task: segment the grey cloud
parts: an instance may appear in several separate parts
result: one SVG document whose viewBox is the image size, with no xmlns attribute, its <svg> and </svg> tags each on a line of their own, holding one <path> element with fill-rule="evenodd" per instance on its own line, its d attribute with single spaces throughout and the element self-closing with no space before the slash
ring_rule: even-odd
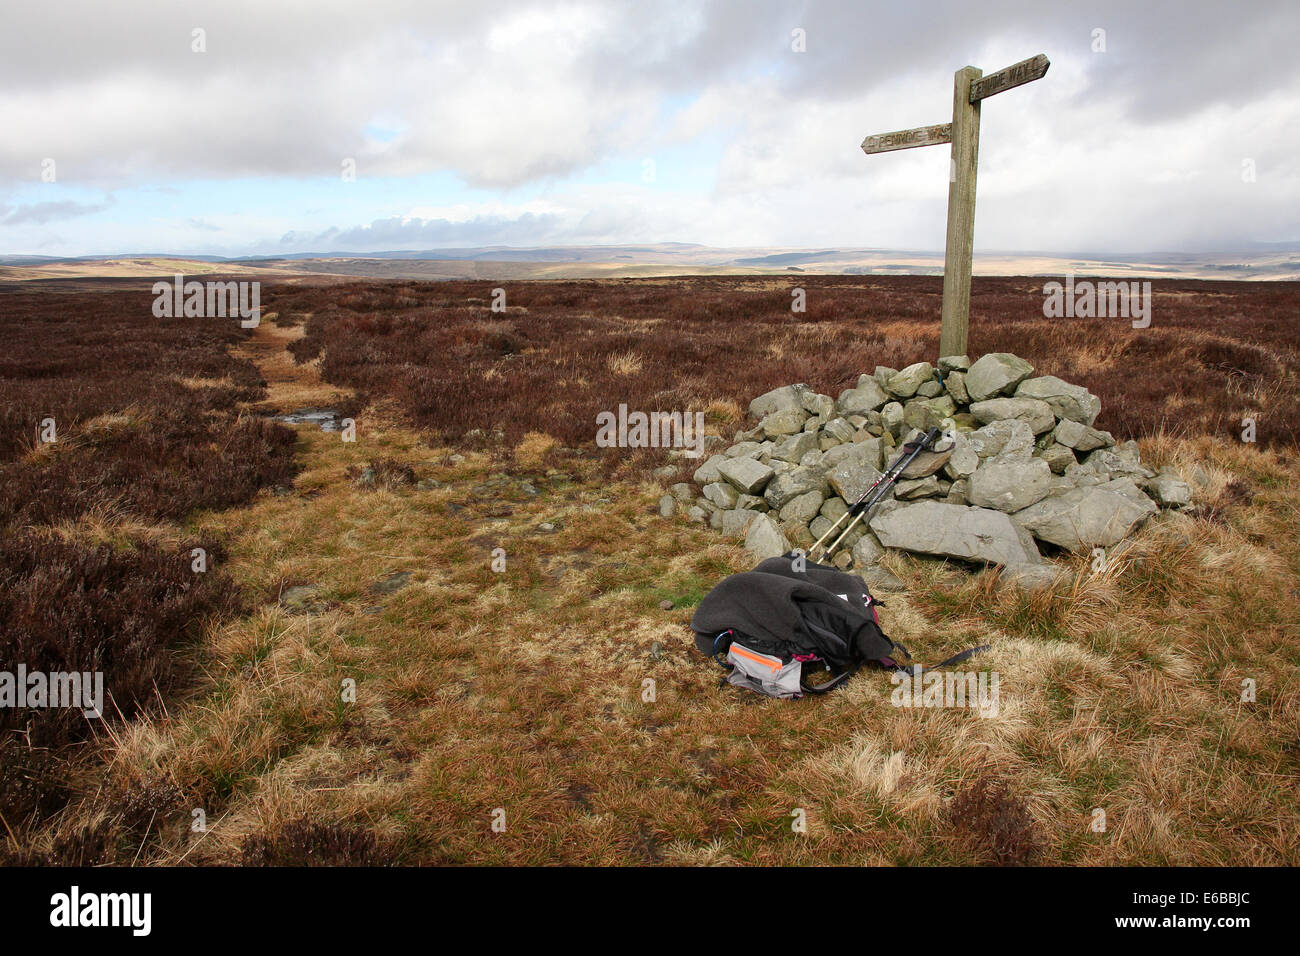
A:
<svg viewBox="0 0 1300 956">
<path fill-rule="evenodd" d="M 343 228 L 335 227 L 310 235 L 294 232 L 287 233 L 281 239 L 281 245 L 293 246 L 295 250 L 382 251 L 405 248 L 435 248 L 445 246 L 512 244 L 545 240 L 554 236 L 562 218 L 553 214 L 525 213 L 515 218 L 483 216 L 460 222 L 443 219 L 404 219 L 395 217 L 375 220 L 369 224 Z"/>
<path fill-rule="evenodd" d="M 72 201 L 50 201 L 15 207 L 0 207 L 0 222 L 7 226 L 25 224 L 41 225 L 52 222 L 98 213 L 110 207 L 112 202 L 92 203 L 83 203 Z"/>
</svg>

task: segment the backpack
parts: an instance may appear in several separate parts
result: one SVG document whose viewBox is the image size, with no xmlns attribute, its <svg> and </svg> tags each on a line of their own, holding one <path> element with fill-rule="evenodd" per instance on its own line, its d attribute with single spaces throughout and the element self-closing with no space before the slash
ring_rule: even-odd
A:
<svg viewBox="0 0 1300 956">
<path fill-rule="evenodd" d="M 876 608 L 881 606 L 861 578 L 806 559 L 799 551 L 761 561 L 752 571 L 731 575 L 720 582 L 703 598 L 690 623 L 699 649 L 731 671 L 724 681 L 772 696 L 791 699 L 806 693 L 822 694 L 842 685 L 866 662 L 892 669 L 899 667 L 895 656 L 907 650 L 889 639 L 881 629 Z M 817 684 L 808 679 L 821 670 L 829 671 L 830 679 Z"/>
<path fill-rule="evenodd" d="M 843 685 L 864 663 L 890 670 L 914 671 L 910 652 L 883 632 L 876 609 L 884 604 L 873 597 L 862 578 L 807 559 L 801 552 L 793 551 L 761 562 L 751 571 L 732 575 L 720 582 L 702 599 L 691 621 L 697 647 L 730 672 L 721 681 L 785 700 L 808 694 L 822 694 Z M 933 667 L 940 668 L 963 661 L 989 647 L 985 645 L 963 651 Z M 809 680 L 822 670 L 830 676 L 820 683 Z"/>
</svg>

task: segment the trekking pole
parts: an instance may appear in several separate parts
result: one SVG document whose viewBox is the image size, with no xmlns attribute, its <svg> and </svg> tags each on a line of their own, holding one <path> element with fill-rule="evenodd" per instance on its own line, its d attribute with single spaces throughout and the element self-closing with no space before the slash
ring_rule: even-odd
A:
<svg viewBox="0 0 1300 956">
<path fill-rule="evenodd" d="M 815 560 L 814 555 L 836 531 L 843 520 L 850 518 L 848 524 L 830 546 L 824 549 L 822 558 L 830 557 L 861 518 L 884 497 L 909 465 L 942 434 L 942 430 L 936 426 L 919 438 L 905 444 L 900 455 L 824 534 L 814 543 L 807 556 Z"/>
</svg>

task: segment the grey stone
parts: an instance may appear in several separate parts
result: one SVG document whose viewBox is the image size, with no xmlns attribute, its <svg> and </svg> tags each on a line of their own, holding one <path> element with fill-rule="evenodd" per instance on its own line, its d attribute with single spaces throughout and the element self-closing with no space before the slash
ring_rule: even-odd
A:
<svg viewBox="0 0 1300 956">
<path fill-rule="evenodd" d="M 770 455 L 772 459 L 794 462 L 798 462 L 808 451 L 817 450 L 818 443 L 816 434 L 805 431 L 794 435 L 782 441 L 771 450 Z"/>
<path fill-rule="evenodd" d="M 829 470 L 847 461 L 861 461 L 880 471 L 882 465 L 883 447 L 880 438 L 870 437 L 850 444 L 836 446 L 828 450 L 822 455 L 821 464 Z"/>
<path fill-rule="evenodd" d="M 764 417 L 760 423 L 766 436 L 772 438 L 796 434 L 801 431 L 808 418 L 807 414 L 800 405 L 773 412 Z"/>
<path fill-rule="evenodd" d="M 766 506 L 764 501 L 761 497 L 747 494 L 740 494 L 737 498 L 735 506 L 736 510 L 766 510 Z"/>
<path fill-rule="evenodd" d="M 279 601 L 281 605 L 294 611 L 307 610 L 315 606 L 315 598 L 320 589 L 318 585 L 298 585 L 282 590 Z"/>
<path fill-rule="evenodd" d="M 782 555 L 791 549 L 790 542 L 775 522 L 768 515 L 757 515 L 747 530 L 744 547 L 757 559 L 761 560 Z"/>
<path fill-rule="evenodd" d="M 1088 454 L 1083 463 L 1089 470 L 1108 475 L 1113 478 L 1124 477 L 1140 480 L 1154 477 L 1155 473 L 1141 465 L 1136 452 L 1136 443 L 1130 442 L 1117 449 L 1098 449 Z"/>
<path fill-rule="evenodd" d="M 695 495 L 694 485 L 686 482 L 678 482 L 669 487 L 669 493 L 679 500 L 689 500 Z"/>
<path fill-rule="evenodd" d="M 1067 570 L 1051 563 L 1045 562 L 1040 564 L 1013 565 L 1006 568 L 1000 574 L 999 583 L 1004 586 L 1014 587 L 1030 592 L 1049 590 L 1059 582 L 1068 583 L 1070 575 Z"/>
<path fill-rule="evenodd" d="M 780 521 L 784 524 L 792 521 L 806 525 L 818 514 L 824 499 L 820 491 L 814 490 L 797 496 L 782 506 L 779 512 Z"/>
<path fill-rule="evenodd" d="M 723 455 L 728 458 L 749 457 L 753 457 L 757 455 L 763 447 L 761 442 L 753 441 L 741 441 L 724 451 Z"/>
<path fill-rule="evenodd" d="M 938 478 L 932 475 L 927 477 L 911 480 L 898 481 L 893 490 L 894 496 L 900 500 L 913 500 L 939 496 L 943 493 Z"/>
<path fill-rule="evenodd" d="M 658 512 L 661 517 L 671 517 L 676 513 L 677 500 L 672 494 L 667 494 L 660 497 L 658 504 Z"/>
<path fill-rule="evenodd" d="M 871 533 L 865 533 L 853 546 L 851 552 L 854 568 L 863 569 L 875 564 L 883 557 L 885 550 Z"/>
<path fill-rule="evenodd" d="M 979 458 L 984 459 L 997 457 L 1006 459 L 1029 458 L 1032 454 L 1034 443 L 1034 434 L 1028 424 L 1017 419 L 1009 419 L 989 424 L 970 433 L 969 439 Z"/>
<path fill-rule="evenodd" d="M 841 443 L 851 442 L 857 430 L 849 421 L 842 417 L 837 417 L 827 422 L 823 429 L 823 433 Z"/>
<path fill-rule="evenodd" d="M 967 371 L 965 385 L 972 401 L 984 401 L 1000 394 L 1010 394 L 1018 384 L 1033 373 L 1033 365 L 1010 353 L 989 353 L 974 362 Z"/>
<path fill-rule="evenodd" d="M 697 505 L 688 508 L 687 515 L 688 519 L 693 522 L 704 522 L 709 516 L 709 512 Z M 539 530 L 548 531 L 553 530 L 553 526 L 547 527 L 539 525 Z"/>
<path fill-rule="evenodd" d="M 871 378 L 859 379 L 859 384 L 856 388 L 843 391 L 835 405 L 835 410 L 841 415 L 862 414 L 879 409 L 889 401 L 889 397 L 876 381 Z"/>
<path fill-rule="evenodd" d="M 916 395 L 923 398 L 933 398 L 938 396 L 944 392 L 944 386 L 937 380 L 932 379 L 924 382 L 917 388 Z"/>
<path fill-rule="evenodd" d="M 809 527 L 809 531 L 815 541 L 820 538 L 833 526 L 833 521 L 823 516 L 819 515 L 810 522 Z"/>
<path fill-rule="evenodd" d="M 1051 471 L 1047 462 L 1039 458 L 987 461 L 968 478 L 968 498 L 971 504 L 983 508 L 992 508 L 1009 513 L 1018 512 L 1047 496 L 1050 489 Z"/>
<path fill-rule="evenodd" d="M 383 594 L 390 594 L 402 589 L 408 585 L 412 577 L 412 572 L 408 571 L 396 573 L 385 579 L 373 585 L 373 590 L 378 593 Z"/>
<path fill-rule="evenodd" d="M 834 412 L 834 400 L 828 395 L 817 393 L 807 392 L 802 395 L 801 406 L 812 416 L 821 418 L 823 421 L 830 418 Z"/>
<path fill-rule="evenodd" d="M 714 530 L 721 531 L 723 528 L 723 517 L 727 512 L 723 510 L 719 509 L 710 514 L 709 519 L 710 527 Z"/>
<path fill-rule="evenodd" d="M 897 372 L 894 368 L 877 365 L 871 377 L 882 389 L 886 389 L 889 381 Z"/>
<path fill-rule="evenodd" d="M 881 427 L 897 437 L 904 426 L 904 410 L 902 404 L 897 402 L 889 402 L 881 408 Z"/>
<path fill-rule="evenodd" d="M 1076 552 L 1098 547 L 1108 547 L 1118 543 L 1158 510 L 1154 502 L 1147 499 L 1140 501 L 1121 484 L 1108 483 L 1082 488 L 1047 497 L 1013 516 L 1037 538 Z"/>
<path fill-rule="evenodd" d="M 824 501 L 820 509 L 820 514 L 833 522 L 837 520 L 847 513 L 848 507 L 846 502 L 841 498 L 837 496 L 832 496 Z"/>
<path fill-rule="evenodd" d="M 905 590 L 906 586 L 904 582 L 891 572 L 884 568 L 877 566 L 869 566 L 858 570 L 858 574 L 866 584 L 869 590 L 874 593 L 897 593 Z"/>
<path fill-rule="evenodd" d="M 1146 488 L 1161 506 L 1169 508 L 1180 508 L 1190 505 L 1192 492 L 1190 484 L 1183 480 L 1173 469 L 1162 468 L 1155 477 L 1147 481 Z"/>
<path fill-rule="evenodd" d="M 740 538 L 744 537 L 753 521 L 760 515 L 755 511 L 730 510 L 721 512 L 722 532 L 726 537 Z"/>
<path fill-rule="evenodd" d="M 905 404 L 903 420 L 906 426 L 923 431 L 939 426 L 955 413 L 955 406 L 951 397 L 944 395 L 937 398 L 920 398 L 909 401 Z"/>
<path fill-rule="evenodd" d="M 960 505 L 965 505 L 969 504 L 968 490 L 968 479 L 963 478 L 953 482 L 944 499 L 945 503 Z"/>
<path fill-rule="evenodd" d="M 1029 533 L 1010 516 L 1000 511 L 925 500 L 913 503 L 901 503 L 892 509 L 881 509 L 870 521 L 870 527 L 883 546 L 968 561 L 1009 565 L 1040 562 L 1041 557 Z"/>
<path fill-rule="evenodd" d="M 1070 448 L 1057 442 L 1052 441 L 1036 455 L 1047 462 L 1052 472 L 1057 475 L 1063 475 L 1067 467 L 1077 463 L 1074 453 Z"/>
<path fill-rule="evenodd" d="M 1063 419 L 1056 426 L 1054 436 L 1057 442 L 1079 452 L 1086 452 L 1113 446 L 1115 442 L 1113 436 L 1109 433 L 1069 419 Z"/>
<path fill-rule="evenodd" d="M 965 373 L 955 371 L 947 374 L 944 380 L 944 387 L 955 402 L 961 405 L 966 405 L 970 403 L 970 397 L 965 385 Z"/>
<path fill-rule="evenodd" d="M 857 501 L 880 475 L 880 471 L 868 460 L 867 455 L 848 456 L 831 468 L 827 476 L 831 487 L 837 495 L 847 502 Z M 865 443 L 851 447 L 863 447 Z"/>
<path fill-rule="evenodd" d="M 918 362 L 910 365 L 890 377 L 887 388 L 890 393 L 901 398 L 909 398 L 915 395 L 920 385 L 934 376 L 934 367 L 928 362 Z"/>
<path fill-rule="evenodd" d="M 775 412 L 793 408 L 802 408 L 803 396 L 811 390 L 804 384 L 796 384 L 776 388 L 752 400 L 749 405 L 749 412 L 752 417 L 760 419 Z"/>
<path fill-rule="evenodd" d="M 719 475 L 738 491 L 747 494 L 755 494 L 761 491 L 773 477 L 774 471 L 772 467 L 749 458 L 725 459 L 718 467 Z"/>
<path fill-rule="evenodd" d="M 827 485 L 826 472 L 819 468 L 806 468 L 800 467 L 787 472 L 776 475 L 769 483 L 764 493 L 764 499 L 771 508 L 778 509 L 797 496 L 813 490 L 824 491 Z"/>
<path fill-rule="evenodd" d="M 971 361 L 968 356 L 964 355 L 958 356 L 948 356 L 940 357 L 938 361 L 938 370 L 946 376 L 951 372 L 963 373 L 969 369 L 971 365 Z"/>
<path fill-rule="evenodd" d="M 1031 398 L 1008 398 L 1002 397 L 972 403 L 969 407 L 969 411 L 978 421 L 987 424 L 997 421 L 1017 419 L 1027 423 L 1035 435 L 1042 434 L 1052 430 L 1056 424 L 1056 419 L 1051 407 L 1044 401 Z"/>
<path fill-rule="evenodd" d="M 979 458 L 975 447 L 966 433 L 956 432 L 953 437 L 953 443 L 950 456 L 943 469 L 948 478 L 955 480 L 967 477 L 975 471 L 979 463 Z"/>
<path fill-rule="evenodd" d="M 721 464 L 728 460 L 722 455 L 713 455 L 693 473 L 693 479 L 696 484 L 701 486 L 721 479 L 721 474 L 718 469 Z"/>
<path fill-rule="evenodd" d="M 1070 384 L 1054 376 L 1043 376 L 1024 380 L 1016 388 L 1014 395 L 1046 401 L 1057 418 L 1074 421 L 1090 427 L 1102 409 L 1100 399 L 1085 388 Z"/>
</svg>

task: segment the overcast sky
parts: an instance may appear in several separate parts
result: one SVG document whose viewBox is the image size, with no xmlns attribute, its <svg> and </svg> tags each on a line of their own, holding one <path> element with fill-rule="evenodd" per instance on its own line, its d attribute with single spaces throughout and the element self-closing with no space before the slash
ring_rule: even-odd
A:
<svg viewBox="0 0 1300 956">
<path fill-rule="evenodd" d="M 224 0 L 220 2 L 50 1 L 6 5 L 0 36 L 0 254 L 68 255 L 137 252 L 244 254 L 678 241 L 721 246 L 843 247 L 942 250 L 950 148 L 945 145 L 867 156 L 858 147 L 866 134 L 950 121 L 953 71 L 967 63 L 992 71 L 1041 52 L 1053 63 L 1046 78 L 984 101 L 979 158 L 976 251 L 1084 252 L 1215 251 L 1300 238 L 1300 4 L 1293 0 L 1146 2 L 872 2 L 865 0 L 674 2 Z"/>
</svg>

